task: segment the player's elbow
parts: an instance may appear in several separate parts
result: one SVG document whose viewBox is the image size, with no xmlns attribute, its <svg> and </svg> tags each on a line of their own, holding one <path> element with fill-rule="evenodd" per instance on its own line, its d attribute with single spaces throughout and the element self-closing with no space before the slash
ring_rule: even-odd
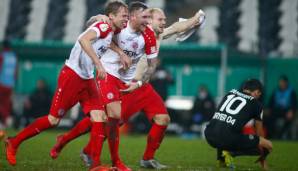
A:
<svg viewBox="0 0 298 171">
<path fill-rule="evenodd" d="M 82 47 L 83 46 L 85 45 L 87 41 L 85 37 L 83 36 L 79 38 L 78 41 Z"/>
</svg>

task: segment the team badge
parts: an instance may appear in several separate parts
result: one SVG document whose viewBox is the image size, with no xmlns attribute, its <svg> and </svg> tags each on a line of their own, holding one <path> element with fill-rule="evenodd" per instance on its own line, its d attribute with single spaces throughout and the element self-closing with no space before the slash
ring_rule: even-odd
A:
<svg viewBox="0 0 298 171">
<path fill-rule="evenodd" d="M 138 43 L 137 42 L 134 42 L 132 43 L 132 47 L 135 51 L 138 47 Z"/>
<path fill-rule="evenodd" d="M 109 24 L 100 24 L 99 26 L 102 32 L 103 32 L 107 31 L 109 26 L 107 25 Z"/>
<path fill-rule="evenodd" d="M 112 99 L 114 98 L 114 94 L 111 92 L 110 91 L 107 95 L 107 98 L 111 100 Z"/>
<path fill-rule="evenodd" d="M 64 117 L 65 111 L 64 109 L 63 109 L 59 109 L 58 112 L 58 116 L 62 117 L 63 115 Z"/>
</svg>

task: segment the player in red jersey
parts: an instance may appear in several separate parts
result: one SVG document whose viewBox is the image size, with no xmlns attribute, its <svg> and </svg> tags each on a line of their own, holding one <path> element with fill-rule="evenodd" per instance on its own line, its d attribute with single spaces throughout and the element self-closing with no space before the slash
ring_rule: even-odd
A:
<svg viewBox="0 0 298 171">
<path fill-rule="evenodd" d="M 78 38 L 65 65 L 62 69 L 58 78 L 58 85 L 54 96 L 52 102 L 49 114 L 39 118 L 25 128 L 15 136 L 6 140 L 6 155 L 8 162 L 12 165 L 16 165 L 16 153 L 19 146 L 23 141 L 36 135 L 43 131 L 55 126 L 59 123 L 60 120 L 72 106 L 79 102 L 83 108 L 84 113 L 90 115 L 91 121 L 91 128 L 90 141 L 91 147 L 90 152 L 90 156 L 93 162 L 91 166 L 91 169 L 100 165 L 100 158 L 101 148 L 105 137 L 104 130 L 104 123 L 106 120 L 102 98 L 95 81 L 93 73 L 95 66 L 97 73 L 97 79 L 101 80 L 106 78 L 106 72 L 99 58 L 104 55 L 112 40 L 113 32 L 117 29 L 122 29 L 125 25 L 128 19 L 127 5 L 118 1 L 107 4 L 106 10 L 106 14 L 110 19 L 111 23 L 96 22 L 88 28 Z"/>
<path fill-rule="evenodd" d="M 169 117 L 162 101 L 158 94 L 154 91 L 150 84 L 146 84 L 138 89 L 121 97 L 122 104 L 121 105 L 122 108 L 121 113 L 122 120 L 126 121 L 134 114 L 139 111 L 144 110 L 148 118 L 153 124 L 148 136 L 148 142 L 144 156 L 140 163 L 142 167 L 146 167 L 159 169 L 167 167 L 157 161 L 153 159 L 155 152 L 158 148 L 164 135 L 165 130 L 169 120 Z M 152 17 L 152 22 L 149 22 L 154 30 L 155 35 L 159 40 L 163 38 L 167 38 L 173 35 L 187 31 L 201 25 L 204 20 L 200 20 L 200 16 L 201 17 L 205 18 L 205 14 L 201 11 L 200 11 L 193 17 L 185 21 L 181 22 L 174 23 L 171 27 L 164 29 L 165 23 L 165 17 L 163 11 L 160 9 L 155 8 L 148 11 Z M 89 118 L 85 118 L 74 127 L 70 132 L 60 136 L 57 139 L 57 143 L 52 150 L 57 152 L 56 155 L 61 151 L 65 144 L 77 137 L 88 130 L 90 123 Z M 146 56 L 145 58 L 141 58 L 136 69 L 135 74 L 135 80 L 141 80 L 144 73 L 144 69 L 148 66 Z M 85 148 L 81 156 L 85 162 L 90 163 L 90 161 L 85 153 L 88 153 L 88 148 Z M 92 20 L 98 20 L 102 19 L 102 16 L 94 16 L 89 20 L 92 24 Z M 147 80 L 151 73 L 147 73 L 145 80 Z M 134 85 L 136 87 L 140 85 L 133 83 L 132 90 Z M 56 156 L 52 156 L 53 158 L 58 157 Z M 117 53 L 121 54 L 121 51 Z M 130 92 L 131 90 L 125 90 Z M 157 48 L 160 46 L 158 44 Z"/>
</svg>

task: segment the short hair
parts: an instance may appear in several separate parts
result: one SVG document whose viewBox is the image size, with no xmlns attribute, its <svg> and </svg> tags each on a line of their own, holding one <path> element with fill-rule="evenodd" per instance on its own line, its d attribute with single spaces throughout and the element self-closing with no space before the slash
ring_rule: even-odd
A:
<svg viewBox="0 0 298 171">
<path fill-rule="evenodd" d="M 148 7 L 145 3 L 138 1 L 134 1 L 136 2 L 132 2 L 129 7 L 129 12 L 132 13 L 141 9 L 143 10 L 148 9 Z"/>
<path fill-rule="evenodd" d="M 158 8 L 149 8 L 149 12 L 152 16 L 153 14 L 153 13 L 157 12 L 161 12 L 162 13 L 163 12 L 162 9 Z"/>
<path fill-rule="evenodd" d="M 108 1 L 105 6 L 105 15 L 114 14 L 114 15 L 117 14 L 118 11 L 120 7 L 128 8 L 128 6 L 123 2 L 119 0 L 115 0 L 113 1 Z"/>
<path fill-rule="evenodd" d="M 241 87 L 241 91 L 247 90 L 251 91 L 260 90 L 258 91 L 263 92 L 263 86 L 261 82 L 257 79 L 251 78 L 253 79 L 249 79 L 244 82 Z"/>
</svg>

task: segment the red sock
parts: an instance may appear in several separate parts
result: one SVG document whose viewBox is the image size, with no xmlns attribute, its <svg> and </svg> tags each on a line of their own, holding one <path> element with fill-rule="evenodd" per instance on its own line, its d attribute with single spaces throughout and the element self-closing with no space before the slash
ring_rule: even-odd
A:
<svg viewBox="0 0 298 171">
<path fill-rule="evenodd" d="M 92 124 L 90 118 L 88 117 L 83 118 L 80 122 L 79 122 L 67 133 L 63 135 L 63 140 L 62 138 L 61 144 L 64 145 L 71 141 L 72 140 L 85 133 L 90 129 Z"/>
<path fill-rule="evenodd" d="M 165 134 L 165 133 L 167 126 L 163 126 L 153 123 L 153 124 L 148 135 L 147 140 L 147 144 L 145 152 L 143 158 L 145 160 L 149 160 L 154 158 L 154 155 L 156 151 L 159 147 L 162 141 Z"/>
<path fill-rule="evenodd" d="M 120 160 L 119 153 L 119 119 L 111 118 L 109 118 L 106 127 L 107 134 L 109 146 L 110 152 L 111 157 L 112 161 L 113 164 Z"/>
<path fill-rule="evenodd" d="M 102 147 L 104 140 L 104 123 L 102 122 L 93 122 L 92 125 L 90 136 L 90 145 L 91 149 L 90 154 L 91 157 L 93 162 L 91 167 L 94 167 L 100 165 L 100 157 L 102 149 Z"/>
<path fill-rule="evenodd" d="M 83 148 L 83 152 L 86 154 L 90 155 L 91 153 L 91 141 L 89 141 L 87 145 Z"/>
<path fill-rule="evenodd" d="M 19 131 L 18 135 L 11 139 L 11 142 L 16 149 L 24 140 L 25 140 L 32 137 L 49 128 L 52 127 L 48 119 L 48 115 L 38 118 L 32 123 L 25 128 L 20 132 Z"/>
</svg>

